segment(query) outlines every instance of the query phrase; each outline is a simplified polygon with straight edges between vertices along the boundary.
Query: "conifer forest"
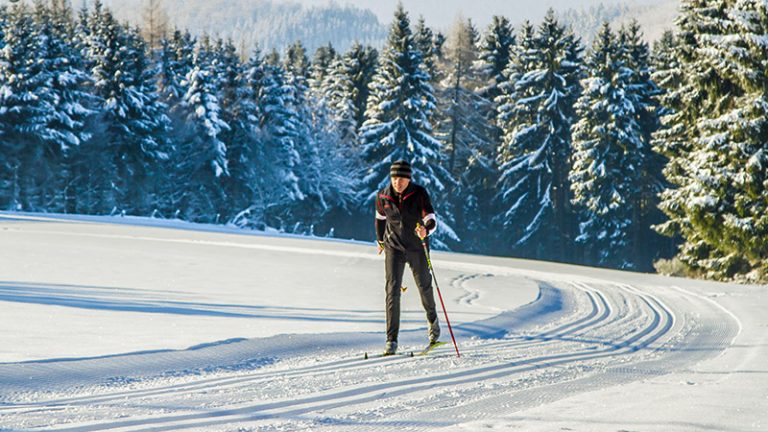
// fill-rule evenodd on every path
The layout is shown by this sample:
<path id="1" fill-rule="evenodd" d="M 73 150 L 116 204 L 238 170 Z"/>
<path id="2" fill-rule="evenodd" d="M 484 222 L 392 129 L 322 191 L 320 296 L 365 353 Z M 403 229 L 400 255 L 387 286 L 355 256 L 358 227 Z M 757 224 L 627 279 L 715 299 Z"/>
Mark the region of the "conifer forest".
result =
<path id="1" fill-rule="evenodd" d="M 0 9 L 0 209 L 12 211 L 141 216 L 235 226 L 245 229 L 368 241 L 375 239 L 373 197 L 389 180 L 389 164 L 401 158 L 413 163 L 413 181 L 427 187 L 438 216 L 438 228 L 431 241 L 432 248 L 462 252 L 555 261 L 602 267 L 751 282 L 768 280 L 768 2 L 755 0 L 682 0 L 674 27 L 649 44 L 636 21 L 619 26 L 605 23 L 587 43 L 551 10 L 542 20 L 513 26 L 507 17 L 496 15 L 485 29 L 459 17 L 449 31 L 438 31 L 400 6 L 392 17 L 383 47 L 357 43 L 341 52 L 329 43 L 309 53 L 300 39 L 282 49 L 242 51 L 234 41 L 176 28 L 153 31 L 119 21 L 100 0 L 76 9 L 66 0 L 5 3 Z"/>

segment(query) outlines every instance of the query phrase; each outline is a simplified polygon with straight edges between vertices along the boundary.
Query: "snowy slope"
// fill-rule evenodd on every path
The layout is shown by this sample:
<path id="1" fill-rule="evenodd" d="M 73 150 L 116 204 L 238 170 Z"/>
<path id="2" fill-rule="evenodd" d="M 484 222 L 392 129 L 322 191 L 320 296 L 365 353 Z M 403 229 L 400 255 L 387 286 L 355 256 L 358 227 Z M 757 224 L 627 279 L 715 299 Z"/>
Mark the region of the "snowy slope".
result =
<path id="1" fill-rule="evenodd" d="M 0 430 L 345 430 L 356 431 L 385 430 L 698 430 L 759 431 L 768 429 L 768 319 L 764 313 L 768 292 L 765 287 L 728 285 L 528 261 L 435 252 L 434 263 L 463 357 L 457 359 L 450 344 L 425 357 L 400 356 L 363 360 L 363 352 L 379 352 L 383 346 L 383 260 L 369 244 L 246 234 L 232 229 L 142 219 L 46 216 L 0 212 Z M 405 352 L 419 349 L 426 341 L 424 317 L 410 276 L 405 282 L 402 347 Z"/>

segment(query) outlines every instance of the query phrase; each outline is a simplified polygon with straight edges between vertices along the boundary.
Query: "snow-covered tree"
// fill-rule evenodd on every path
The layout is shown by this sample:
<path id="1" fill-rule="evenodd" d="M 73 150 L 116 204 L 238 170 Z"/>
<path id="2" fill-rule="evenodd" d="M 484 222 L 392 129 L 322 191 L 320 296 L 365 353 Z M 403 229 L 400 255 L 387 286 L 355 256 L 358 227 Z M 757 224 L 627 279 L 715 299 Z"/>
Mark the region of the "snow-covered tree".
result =
<path id="1" fill-rule="evenodd" d="M 216 65 L 211 62 L 212 54 L 207 51 L 211 48 L 201 41 L 196 48 L 192 69 L 186 77 L 187 92 L 182 99 L 187 115 L 187 130 L 178 145 L 179 155 L 178 179 L 180 183 L 176 200 L 180 216 L 187 220 L 213 222 L 220 222 L 225 217 L 227 197 L 225 191 L 223 178 L 229 175 L 227 148 L 225 143 L 221 140 L 223 133 L 231 128 L 221 117 L 221 108 L 218 96 L 220 90 L 218 77 L 214 73 Z"/>
<path id="2" fill-rule="evenodd" d="M 422 66 L 430 78 L 431 82 L 436 83 L 441 79 L 438 64 L 442 56 L 442 44 L 444 38 L 435 33 L 431 28 L 427 26 L 424 17 L 420 16 L 413 30 L 413 42 L 415 49 L 421 52 L 422 58 Z"/>
<path id="3" fill-rule="evenodd" d="M 39 209 L 41 204 L 38 200 L 41 194 L 39 188 L 66 146 L 57 132 L 49 126 L 56 114 L 55 97 L 52 88 L 53 77 L 45 65 L 35 61 L 38 55 L 47 56 L 44 50 L 47 41 L 41 40 L 39 31 L 27 6 L 23 3 L 12 6 L 8 11 L 3 28 L 3 48 L 0 52 L 0 151 L 3 155 L 2 178 L 8 180 L 2 185 L 5 189 L 0 195 L 7 198 L 3 206 L 10 209 Z"/>
<path id="4" fill-rule="evenodd" d="M 652 70 L 649 47 L 642 34 L 639 24 L 633 20 L 619 31 L 619 42 L 623 48 L 625 67 L 631 72 L 625 96 L 631 100 L 635 108 L 635 117 L 640 128 L 642 144 L 638 159 L 639 190 L 635 197 L 632 231 L 634 250 L 632 254 L 639 270 L 652 270 L 652 260 L 659 255 L 664 239 L 651 229 L 652 225 L 662 222 L 663 215 L 658 208 L 658 195 L 665 186 L 662 171 L 666 159 L 653 149 L 653 133 L 659 129 L 661 111 L 658 100 L 661 90 L 652 77 Z"/>
<path id="5" fill-rule="evenodd" d="M 387 44 L 380 57 L 380 67 L 370 86 L 371 90 L 366 111 L 367 119 L 360 132 L 363 149 L 363 156 L 368 166 L 364 182 L 366 186 L 365 195 L 372 200 L 377 190 L 389 183 L 389 164 L 402 158 L 411 161 L 414 166 L 414 178 L 435 192 L 444 191 L 445 179 L 449 177 L 440 167 L 442 146 L 433 136 L 431 117 L 436 107 L 434 94 L 427 75 L 422 68 L 421 52 L 415 48 L 407 14 L 400 4 L 395 13 Z"/>
<path id="6" fill-rule="evenodd" d="M 46 154 L 59 156 L 51 160 L 41 184 L 40 208 L 52 211 L 73 211 L 72 205 L 76 200 L 76 194 L 72 163 L 76 160 L 77 148 L 92 135 L 86 131 L 86 120 L 94 112 L 88 107 L 92 102 L 84 87 L 90 80 L 87 74 L 80 68 L 82 61 L 72 42 L 74 35 L 73 19 L 68 4 L 57 0 L 48 7 L 41 3 L 36 4 L 34 16 L 36 27 L 35 38 L 41 43 L 38 59 L 42 73 L 48 76 L 54 112 L 48 123 L 51 132 L 50 149 Z"/>
<path id="7" fill-rule="evenodd" d="M 300 120 L 295 109 L 295 89 L 288 81 L 287 73 L 282 67 L 270 65 L 265 62 L 262 73 L 253 77 L 251 85 L 257 92 L 255 96 L 259 109 L 260 143 L 257 153 L 258 159 L 256 186 L 258 195 L 256 205 L 251 209 L 252 219 L 267 226 L 285 229 L 291 221 L 285 214 L 285 209 L 289 208 L 297 201 L 304 200 L 304 195 L 299 186 L 299 177 L 301 166 L 301 159 L 298 147 Z"/>
<path id="8" fill-rule="evenodd" d="M 322 86 L 321 102 L 328 110 L 327 114 L 334 124 L 333 128 L 337 131 L 338 138 L 342 147 L 346 149 L 344 153 L 351 154 L 357 140 L 357 128 L 356 119 L 357 115 L 354 98 L 355 92 L 354 83 L 351 78 L 351 58 L 345 56 L 336 58 L 329 68 L 329 73 L 325 76 Z"/>
<path id="9" fill-rule="evenodd" d="M 356 42 L 344 56 L 348 65 L 348 72 L 352 85 L 352 99 L 355 113 L 356 129 L 359 129 L 365 121 L 365 113 L 368 99 L 370 92 L 369 85 L 375 75 L 378 65 L 378 51 L 369 46 L 366 47 Z"/>
<path id="10" fill-rule="evenodd" d="M 86 202 L 86 209 L 97 212 L 124 212 L 134 214 L 146 214 L 154 205 L 157 174 L 165 172 L 161 165 L 169 156 L 170 149 L 166 134 L 170 123 L 165 113 L 165 105 L 161 103 L 155 85 L 156 70 L 151 66 L 146 45 L 140 36 L 138 29 L 125 28 L 117 22 L 109 11 L 95 10 L 89 20 L 92 26 L 86 43 L 94 88 L 100 110 L 97 116 L 98 128 L 84 150 L 86 165 L 99 162 L 100 166 L 87 174 L 96 202 Z"/>
<path id="11" fill-rule="evenodd" d="M 571 247 L 571 211 L 569 203 L 570 183 L 568 179 L 572 149 L 570 129 L 575 121 L 574 104 L 580 93 L 581 62 L 579 42 L 560 25 L 550 9 L 535 35 L 530 25 L 524 25 L 519 39 L 520 45 L 513 48 L 515 55 L 507 71 L 510 86 L 502 86 L 502 94 L 499 98 L 504 140 L 499 150 L 500 177 L 499 182 L 499 200 L 503 208 L 499 218 L 506 228 L 506 236 L 512 249 L 527 256 L 562 260 L 568 258 Z"/>
<path id="12" fill-rule="evenodd" d="M 636 114 L 639 108 L 628 94 L 632 73 L 625 65 L 624 49 L 606 22 L 597 37 L 587 60 L 589 76 L 582 81 L 583 93 L 576 105 L 579 120 L 573 128 L 573 166 L 570 176 L 573 203 L 577 208 L 579 223 L 579 234 L 576 241 L 584 245 L 586 261 L 591 264 L 621 268 L 634 268 L 637 262 L 632 255 L 633 247 L 631 233 L 640 173 L 643 145 L 642 133 Z"/>
<path id="13" fill-rule="evenodd" d="M 436 93 L 438 100 L 438 113 L 436 117 L 436 135 L 444 144 L 445 161 L 444 166 L 455 182 L 449 193 L 448 205 L 444 212 L 451 215 L 463 239 L 472 239 L 472 245 L 464 243 L 464 247 L 477 247 L 486 241 L 483 234 L 488 231 L 487 195 L 491 186 L 494 130 L 488 123 L 489 112 L 493 110 L 492 103 L 473 91 L 476 81 L 472 66 L 476 58 L 475 45 L 477 41 L 477 34 L 469 20 L 457 19 L 447 40 L 444 50 L 445 58 L 442 75 L 446 77 L 438 86 Z"/>
<path id="14" fill-rule="evenodd" d="M 495 15 L 478 45 L 479 53 L 474 65 L 482 84 L 478 90 L 480 95 L 493 102 L 501 93 L 499 86 L 508 79 L 503 73 L 510 61 L 510 49 L 515 45 L 515 39 L 511 25 L 506 17 Z"/>
<path id="15" fill-rule="evenodd" d="M 670 114 L 663 116 L 664 128 L 656 135 L 658 148 L 671 159 L 664 173 L 675 188 L 664 190 L 661 207 L 670 220 L 658 228 L 668 234 L 680 234 L 684 240 L 678 257 L 693 270 L 718 279 L 743 278 L 756 280 L 765 277 L 767 249 L 766 236 L 766 143 L 768 139 L 766 83 L 765 71 L 768 57 L 764 41 L 768 26 L 765 2 L 741 0 L 703 2 L 697 1 L 683 1 L 681 7 L 681 15 L 677 22 L 680 42 L 676 50 L 683 71 L 681 84 L 666 94 L 663 100 Z"/>
<path id="16" fill-rule="evenodd" d="M 230 127 L 221 131 L 219 137 L 226 147 L 226 160 L 229 174 L 221 179 L 227 202 L 222 211 L 222 219 L 230 221 L 243 211 L 251 206 L 255 200 L 254 181 L 256 174 L 256 146 L 262 144 L 258 139 L 258 124 L 259 108 L 256 103 L 254 87 L 248 83 L 263 75 L 262 59 L 260 53 L 256 51 L 247 65 L 242 64 L 232 40 L 224 41 L 218 40 L 212 55 L 220 108 L 219 118 Z"/>
<path id="17" fill-rule="evenodd" d="M 287 48 L 283 62 L 284 69 L 295 76 L 301 76 L 305 81 L 309 71 L 310 63 L 307 54 L 306 49 L 301 41 L 296 41 Z"/>
<path id="18" fill-rule="evenodd" d="M 161 41 L 161 47 L 159 57 L 159 67 L 160 71 L 159 82 L 159 88 L 164 102 L 169 105 L 170 111 L 173 112 L 180 103 L 182 98 L 186 91 L 182 84 L 189 72 L 191 71 L 194 54 L 194 48 L 196 41 L 188 31 L 183 32 L 177 29 L 173 32 L 171 36 Z"/>
<path id="19" fill-rule="evenodd" d="M 452 181 L 449 175 L 442 166 L 443 153 L 441 144 L 433 135 L 431 119 L 436 107 L 436 103 L 429 77 L 423 69 L 421 52 L 415 47 L 408 17 L 400 4 L 396 9 L 387 44 L 380 57 L 380 67 L 372 84 L 366 114 L 367 119 L 360 132 L 363 158 L 366 164 L 366 172 L 363 179 L 365 202 L 371 202 L 377 191 L 389 183 L 388 166 L 396 160 L 404 159 L 413 163 L 413 180 L 423 185 L 434 194 L 443 193 Z M 450 221 L 443 219 L 443 231 L 439 234 L 455 237 L 449 228 Z M 436 200 L 438 214 L 440 211 L 440 201 Z"/>
<path id="20" fill-rule="evenodd" d="M 309 68 L 308 82 L 310 91 L 314 97 L 321 97 L 323 91 L 322 87 L 326 77 L 331 72 L 331 66 L 338 57 L 337 52 L 330 43 L 320 47 L 316 50 L 311 64 Z"/>

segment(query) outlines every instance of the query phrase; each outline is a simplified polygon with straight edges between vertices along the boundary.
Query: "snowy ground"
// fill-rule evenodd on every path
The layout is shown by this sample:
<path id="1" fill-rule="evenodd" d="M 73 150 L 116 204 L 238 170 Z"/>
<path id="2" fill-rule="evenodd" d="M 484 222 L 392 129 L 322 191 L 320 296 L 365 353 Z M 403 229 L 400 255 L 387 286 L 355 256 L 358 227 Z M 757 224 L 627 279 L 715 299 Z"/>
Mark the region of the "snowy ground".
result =
<path id="1" fill-rule="evenodd" d="M 363 352 L 376 353 L 383 349 L 383 258 L 368 244 L 280 236 L 248 235 L 230 229 L 133 218 L 63 217 L 0 212 L 0 430 L 45 430 L 356 431 L 388 430 L 503 431 L 768 431 L 768 291 L 767 287 L 720 284 L 527 261 L 435 252 L 434 263 L 463 356 L 457 359 L 450 344 L 425 357 L 400 356 L 363 360 Z M 426 343 L 425 324 L 414 282 L 407 277 L 401 340 L 402 351 L 414 351 Z"/>

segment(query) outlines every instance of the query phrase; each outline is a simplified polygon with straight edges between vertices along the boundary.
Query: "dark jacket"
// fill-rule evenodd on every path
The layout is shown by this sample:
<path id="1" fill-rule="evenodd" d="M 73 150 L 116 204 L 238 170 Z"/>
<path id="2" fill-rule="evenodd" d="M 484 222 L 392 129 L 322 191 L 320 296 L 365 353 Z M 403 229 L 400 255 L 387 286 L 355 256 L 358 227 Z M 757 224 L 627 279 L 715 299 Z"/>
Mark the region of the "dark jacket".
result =
<path id="1" fill-rule="evenodd" d="M 391 184 L 377 193 L 376 202 L 376 227 L 377 239 L 386 248 L 404 251 L 416 251 L 422 249 L 421 242 L 415 232 L 417 222 L 428 229 L 428 236 L 433 233 L 436 227 L 436 220 L 433 208 L 428 194 L 423 187 L 411 182 L 402 194 L 397 194 Z"/>

